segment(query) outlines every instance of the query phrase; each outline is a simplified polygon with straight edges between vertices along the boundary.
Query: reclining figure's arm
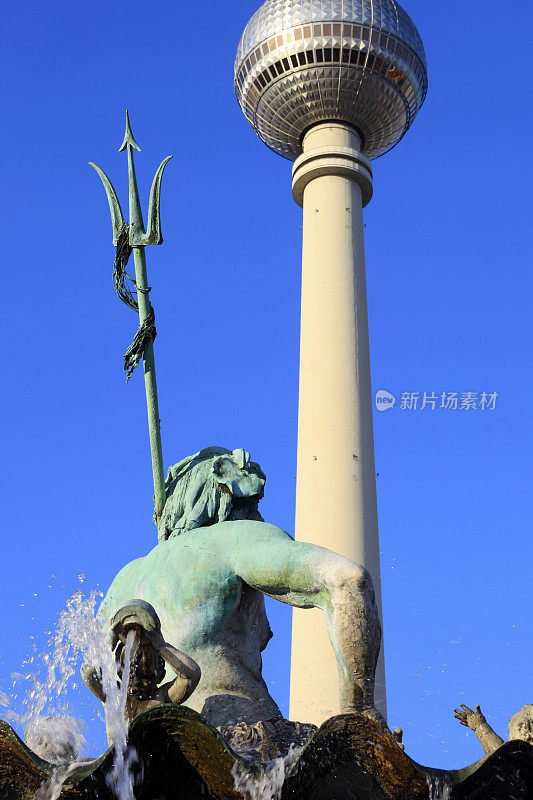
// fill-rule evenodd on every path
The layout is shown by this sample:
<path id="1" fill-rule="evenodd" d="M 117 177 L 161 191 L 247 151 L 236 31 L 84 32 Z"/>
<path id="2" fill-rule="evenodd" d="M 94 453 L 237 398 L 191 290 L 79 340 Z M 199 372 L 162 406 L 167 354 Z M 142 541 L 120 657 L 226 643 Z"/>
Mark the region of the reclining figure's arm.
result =
<path id="1" fill-rule="evenodd" d="M 476 733 L 485 753 L 489 755 L 495 752 L 504 742 L 502 738 L 495 733 L 491 726 L 487 722 L 478 704 L 475 712 L 464 704 L 461 704 L 461 709 L 454 709 L 454 717 L 463 725 L 469 728 Z"/>

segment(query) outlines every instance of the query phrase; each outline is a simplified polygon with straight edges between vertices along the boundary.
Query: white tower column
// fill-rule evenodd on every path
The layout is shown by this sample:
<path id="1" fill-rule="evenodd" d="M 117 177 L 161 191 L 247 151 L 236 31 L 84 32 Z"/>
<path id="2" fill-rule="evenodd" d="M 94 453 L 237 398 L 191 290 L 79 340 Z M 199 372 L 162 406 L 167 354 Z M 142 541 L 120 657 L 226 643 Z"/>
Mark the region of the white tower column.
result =
<path id="1" fill-rule="evenodd" d="M 372 576 L 381 619 L 381 584 L 374 451 L 372 404 L 362 208 L 372 197 L 372 172 L 370 162 L 360 153 L 361 143 L 354 127 L 334 122 L 317 124 L 308 131 L 303 140 L 303 153 L 293 165 L 293 197 L 303 208 L 303 248 L 296 516 L 296 539 L 320 545 L 344 555 L 366 567 Z M 321 611 L 295 609 L 293 617 L 290 718 L 318 724 L 340 711 L 336 663 Z M 385 675 L 382 645 L 376 677 L 376 706 L 386 714 Z"/>

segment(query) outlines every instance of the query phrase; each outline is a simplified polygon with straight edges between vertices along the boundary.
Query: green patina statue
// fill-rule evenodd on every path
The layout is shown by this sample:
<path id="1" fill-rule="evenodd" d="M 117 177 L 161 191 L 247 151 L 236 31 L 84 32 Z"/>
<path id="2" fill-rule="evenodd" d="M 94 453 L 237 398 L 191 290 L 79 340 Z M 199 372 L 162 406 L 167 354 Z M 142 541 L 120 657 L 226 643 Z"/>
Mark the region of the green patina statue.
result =
<path id="1" fill-rule="evenodd" d="M 244 450 L 209 447 L 171 467 L 166 478 L 166 500 L 159 524 L 159 543 L 150 553 L 127 564 L 115 578 L 99 610 L 99 615 L 109 621 L 133 597 L 149 602 L 159 613 L 163 638 L 198 663 L 202 674 L 198 686 L 185 704 L 203 714 L 216 728 L 240 722 L 249 724 L 282 716 L 262 677 L 261 653 L 272 636 L 265 610 L 264 594 L 296 607 L 323 609 L 338 668 L 342 711 L 357 713 L 382 722 L 373 702 L 375 668 L 380 646 L 381 632 L 371 579 L 363 567 L 324 548 L 294 541 L 286 532 L 262 520 L 257 506 L 264 493 L 265 475 Z M 173 673 L 167 668 L 167 681 Z"/>

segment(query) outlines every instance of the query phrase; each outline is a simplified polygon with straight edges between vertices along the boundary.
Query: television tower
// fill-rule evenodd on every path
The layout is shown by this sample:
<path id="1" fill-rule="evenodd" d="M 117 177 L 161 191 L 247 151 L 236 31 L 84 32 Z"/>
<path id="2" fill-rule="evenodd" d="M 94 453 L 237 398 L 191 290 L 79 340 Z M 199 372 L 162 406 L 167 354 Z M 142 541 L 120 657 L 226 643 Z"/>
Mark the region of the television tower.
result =
<path id="1" fill-rule="evenodd" d="M 363 228 L 363 209 L 374 193 L 371 161 L 394 147 L 408 130 L 423 103 L 427 89 L 426 59 L 422 41 L 411 19 L 395 0 L 267 0 L 248 22 L 238 47 L 235 65 L 235 92 L 244 114 L 261 139 L 275 152 L 294 162 L 292 173 L 292 196 L 303 209 L 303 239 L 296 515 L 296 538 L 334 550 L 365 566 L 372 576 L 381 617 L 381 589 Z M 319 724 L 339 711 L 335 660 L 320 611 L 295 609 L 293 619 L 290 718 Z M 382 645 L 376 677 L 376 706 L 386 715 L 385 671 Z"/>

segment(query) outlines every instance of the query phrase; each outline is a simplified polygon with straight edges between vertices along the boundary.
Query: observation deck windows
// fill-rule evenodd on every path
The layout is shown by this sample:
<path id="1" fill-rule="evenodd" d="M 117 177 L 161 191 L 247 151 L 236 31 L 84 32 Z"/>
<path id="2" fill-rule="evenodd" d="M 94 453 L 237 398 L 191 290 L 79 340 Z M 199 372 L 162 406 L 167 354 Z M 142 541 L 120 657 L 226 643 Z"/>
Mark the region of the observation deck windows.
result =
<path id="1" fill-rule="evenodd" d="M 271 88 L 271 84 L 289 73 L 327 64 L 349 66 L 351 71 L 356 69 L 379 75 L 394 83 L 400 90 L 409 108 L 407 116 L 415 114 L 419 107 L 426 84 L 423 62 L 409 47 L 398 40 L 394 34 L 372 26 L 368 21 L 362 24 L 329 20 L 331 21 L 307 23 L 275 35 L 259 44 L 242 60 L 235 79 L 235 90 L 246 115 L 251 120 L 257 112 L 257 105 L 262 94 Z M 297 43 L 299 52 L 287 53 L 278 49 L 288 43 Z M 271 65 L 266 60 L 265 56 L 274 55 L 274 50 L 277 58 Z M 393 128 L 386 136 L 394 136 Z M 332 77 L 326 77 L 331 83 Z M 281 92 L 285 91 L 282 83 Z"/>
<path id="2" fill-rule="evenodd" d="M 409 126 L 423 101 L 428 86 L 423 49 L 414 29 L 393 6 L 392 0 L 372 0 L 365 7 L 361 0 L 311 5 L 300 0 L 271 0 L 267 16 L 259 14 L 244 35 L 238 52 L 235 91 L 247 118 L 265 141 L 280 154 L 295 157 L 298 153 L 300 128 L 314 121 L 321 110 L 331 119 L 337 114 L 350 116 L 350 107 L 360 102 L 358 114 L 368 127 L 367 148 L 374 158 L 394 145 Z M 360 84 L 367 88 L 362 94 L 358 91 Z"/>

